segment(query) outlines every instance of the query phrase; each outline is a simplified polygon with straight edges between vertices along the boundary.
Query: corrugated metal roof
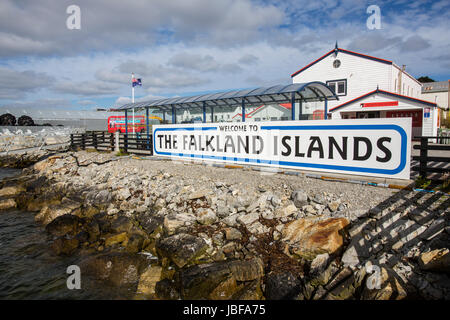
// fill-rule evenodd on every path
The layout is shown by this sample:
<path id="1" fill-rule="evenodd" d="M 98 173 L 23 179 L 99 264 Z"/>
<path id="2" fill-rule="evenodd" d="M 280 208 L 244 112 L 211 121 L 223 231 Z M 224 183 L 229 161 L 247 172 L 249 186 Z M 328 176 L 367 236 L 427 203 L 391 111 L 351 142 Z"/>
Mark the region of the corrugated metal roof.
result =
<path id="1" fill-rule="evenodd" d="M 310 82 L 308 83 L 299 83 L 284 85 L 276 85 L 268 87 L 261 87 L 250 89 L 236 90 L 184 97 L 178 97 L 126 104 L 120 107 L 121 110 L 132 109 L 138 109 L 148 107 L 155 107 L 164 110 L 171 110 L 172 106 L 178 109 L 201 109 L 204 102 L 207 107 L 213 107 L 218 111 L 240 105 L 244 98 L 246 104 L 267 103 L 280 103 L 291 102 L 291 94 L 294 93 L 297 100 L 308 101 L 315 101 L 327 99 L 330 100 L 339 100 L 335 93 L 325 83 L 319 82 Z"/>

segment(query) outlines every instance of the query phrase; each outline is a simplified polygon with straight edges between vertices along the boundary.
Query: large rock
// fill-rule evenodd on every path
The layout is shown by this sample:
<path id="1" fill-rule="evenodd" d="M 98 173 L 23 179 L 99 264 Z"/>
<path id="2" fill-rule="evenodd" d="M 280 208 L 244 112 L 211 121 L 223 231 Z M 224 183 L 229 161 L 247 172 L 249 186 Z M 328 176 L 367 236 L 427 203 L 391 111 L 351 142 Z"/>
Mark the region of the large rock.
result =
<path id="1" fill-rule="evenodd" d="M 133 231 L 134 225 L 133 221 L 132 219 L 122 215 L 112 221 L 111 224 L 110 230 L 114 233 L 131 232 L 132 229 Z"/>
<path id="2" fill-rule="evenodd" d="M 258 212 L 254 212 L 245 215 L 239 216 L 237 217 L 236 221 L 243 225 L 249 225 L 259 219 L 259 214 Z"/>
<path id="3" fill-rule="evenodd" d="M 105 239 L 105 245 L 106 247 L 124 243 L 124 242 L 128 242 L 128 237 L 126 232 L 124 232 L 114 235 L 111 236 Z"/>
<path id="4" fill-rule="evenodd" d="M 364 289 L 361 295 L 361 299 L 366 300 L 401 300 L 407 298 L 407 294 L 406 287 L 402 279 L 391 269 L 387 267 L 381 267 L 380 272 L 376 272 L 369 276 L 366 281 Z"/>
<path id="5" fill-rule="evenodd" d="M 5 114 L 0 115 L 0 126 L 14 126 L 16 123 L 16 117 L 13 115 L 9 113 L 5 113 Z"/>
<path id="6" fill-rule="evenodd" d="M 137 294 L 140 294 L 151 297 L 155 295 L 155 291 L 156 283 L 161 280 L 162 274 L 162 267 L 158 266 L 154 265 L 156 266 L 151 266 L 141 274 L 137 290 Z"/>
<path id="7" fill-rule="evenodd" d="M 4 210 L 8 210 L 16 208 L 17 205 L 14 199 L 2 199 L 4 200 L 0 200 L 0 211 Z"/>
<path id="8" fill-rule="evenodd" d="M 292 204 L 289 205 L 285 207 L 282 207 L 278 208 L 275 212 L 275 217 L 280 218 L 287 217 L 293 214 L 298 210 L 296 206 Z"/>
<path id="9" fill-rule="evenodd" d="M 79 243 L 78 239 L 74 238 L 73 238 L 60 237 L 53 241 L 53 242 L 51 246 L 52 249 L 56 255 L 71 255 L 78 248 L 79 244 Z"/>
<path id="10" fill-rule="evenodd" d="M 51 156 L 46 159 L 38 162 L 34 164 L 33 169 L 37 171 L 42 171 L 48 168 L 53 165 L 56 161 L 56 160 L 61 158 L 61 156 Z"/>
<path id="11" fill-rule="evenodd" d="M 442 249 L 438 249 L 427 252 L 420 255 L 419 261 L 419 265 L 421 269 L 429 271 L 434 271 L 450 273 L 450 252 L 448 248 L 444 248 Z"/>
<path id="12" fill-rule="evenodd" d="M 188 225 L 195 223 L 196 219 L 195 215 L 189 214 L 170 214 L 166 216 L 165 215 L 163 225 L 164 229 L 168 235 L 171 235 L 177 232 L 184 227 Z"/>
<path id="13" fill-rule="evenodd" d="M 309 260 L 313 260 L 318 255 L 323 253 L 334 254 L 343 246 L 343 238 L 342 233 L 345 227 L 349 225 L 348 219 L 342 218 L 333 218 L 321 221 L 311 218 L 306 218 L 304 219 L 299 219 L 286 224 L 282 231 L 282 240 L 287 242 L 291 249 L 292 253 Z"/>
<path id="14" fill-rule="evenodd" d="M 291 197 L 293 201 L 295 206 L 298 208 L 302 208 L 303 206 L 308 204 L 308 197 L 306 193 L 302 190 L 297 190 L 292 193 Z"/>
<path id="15" fill-rule="evenodd" d="M 23 186 L 17 185 L 16 186 L 12 186 L 4 187 L 1 189 L 0 190 L 0 197 L 12 197 L 16 196 L 25 191 L 25 189 Z"/>
<path id="16" fill-rule="evenodd" d="M 151 234 L 159 230 L 161 232 L 164 221 L 164 217 L 165 216 L 156 214 L 148 213 L 143 213 L 139 215 L 137 219 L 139 223 L 142 228 L 146 233 Z"/>
<path id="17" fill-rule="evenodd" d="M 209 225 L 215 223 L 218 219 L 214 211 L 209 208 L 204 208 L 197 211 L 197 222 L 203 225 Z"/>
<path id="18" fill-rule="evenodd" d="M 267 275 L 265 291 L 265 298 L 269 300 L 279 300 L 294 299 L 298 294 L 301 290 L 302 286 L 302 281 L 296 276 L 291 272 L 272 272 Z"/>
<path id="19" fill-rule="evenodd" d="M 67 214 L 71 214 L 75 211 L 81 207 L 81 203 L 69 199 L 65 199 L 58 205 L 52 205 L 42 208 L 40 212 L 35 216 L 35 220 L 42 223 L 46 225 L 58 217 Z"/>
<path id="20" fill-rule="evenodd" d="M 121 252 L 116 252 L 112 253 L 108 253 L 89 257 L 82 261 L 80 266 L 86 276 L 92 277 L 106 282 L 115 286 L 127 286 L 131 285 L 136 287 L 140 279 L 140 275 L 148 268 L 148 262 L 144 256 L 137 254 L 132 254 Z"/>
<path id="21" fill-rule="evenodd" d="M 206 243 L 202 238 L 183 233 L 181 233 L 163 239 L 157 242 L 156 247 L 157 253 L 163 257 L 169 258 L 173 262 L 180 268 L 181 268 L 188 264 L 194 262 L 198 258 L 202 256 L 206 251 L 208 247 Z"/>
<path id="22" fill-rule="evenodd" d="M 240 261 L 238 260 L 212 263 L 193 266 L 186 269 L 181 269 L 175 276 L 183 299 L 229 299 L 243 288 L 237 282 L 245 282 L 260 279 L 264 276 L 264 267 L 261 259 L 255 257 L 255 259 Z"/>
<path id="23" fill-rule="evenodd" d="M 63 236 L 67 234 L 72 236 L 78 233 L 85 221 L 81 218 L 74 215 L 66 214 L 61 216 L 60 216 L 55 219 L 46 226 L 46 231 L 53 236 L 60 237 L 58 236 Z"/>

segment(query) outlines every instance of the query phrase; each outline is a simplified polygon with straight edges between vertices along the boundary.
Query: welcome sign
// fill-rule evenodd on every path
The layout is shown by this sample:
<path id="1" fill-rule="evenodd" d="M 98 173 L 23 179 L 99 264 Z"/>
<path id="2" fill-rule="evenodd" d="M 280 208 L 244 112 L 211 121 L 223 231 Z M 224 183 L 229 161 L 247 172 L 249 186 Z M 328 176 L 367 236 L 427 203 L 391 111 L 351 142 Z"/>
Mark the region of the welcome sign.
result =
<path id="1" fill-rule="evenodd" d="M 242 164 L 261 165 L 265 166 L 351 174 L 403 179 L 410 179 L 411 128 L 412 123 L 410 118 L 369 119 L 265 122 L 229 123 L 158 125 L 153 125 L 153 150 L 155 155 L 186 159 L 194 159 Z"/>

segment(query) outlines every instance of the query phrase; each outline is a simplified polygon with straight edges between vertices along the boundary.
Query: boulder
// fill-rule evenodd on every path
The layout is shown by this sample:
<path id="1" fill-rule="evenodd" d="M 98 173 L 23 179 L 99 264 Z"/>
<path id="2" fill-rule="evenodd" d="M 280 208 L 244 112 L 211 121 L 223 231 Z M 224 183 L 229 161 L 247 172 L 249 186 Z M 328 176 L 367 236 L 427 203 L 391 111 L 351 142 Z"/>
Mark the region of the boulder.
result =
<path id="1" fill-rule="evenodd" d="M 129 235 L 126 244 L 126 251 L 132 253 L 137 253 L 141 251 L 143 247 L 145 241 L 145 237 L 140 233 L 135 232 Z"/>
<path id="2" fill-rule="evenodd" d="M 226 228 L 225 231 L 225 236 L 227 240 L 240 240 L 242 237 L 242 233 L 238 230 L 235 228 Z"/>
<path id="3" fill-rule="evenodd" d="M 23 115 L 19 117 L 17 121 L 18 126 L 34 126 L 34 122 L 32 118 L 28 116 L 24 115 Z"/>
<path id="4" fill-rule="evenodd" d="M 311 277 L 315 277 L 319 276 L 322 272 L 324 272 L 328 264 L 329 258 L 329 254 L 327 253 L 323 253 L 325 254 L 321 254 L 317 255 L 311 263 L 310 266 L 309 274 Z"/>
<path id="5" fill-rule="evenodd" d="M 306 193 L 302 190 L 297 190 L 292 193 L 291 198 L 293 200 L 294 204 L 297 208 L 302 208 L 303 206 L 308 204 L 308 197 Z"/>
<path id="6" fill-rule="evenodd" d="M 215 223 L 218 219 L 214 211 L 209 208 L 202 208 L 197 211 L 197 222 L 203 225 L 209 225 Z"/>
<path id="7" fill-rule="evenodd" d="M 259 219 L 259 213 L 255 212 L 240 216 L 237 217 L 236 221 L 245 226 L 245 225 L 249 225 Z"/>
<path id="8" fill-rule="evenodd" d="M 266 280 L 265 293 L 265 298 L 269 300 L 279 300 L 294 299 L 302 289 L 302 281 L 290 271 L 284 272 L 275 272 L 273 271 L 267 274 Z"/>
<path id="9" fill-rule="evenodd" d="M 156 283 L 161 280 L 162 274 L 162 267 L 156 265 L 152 266 L 151 266 L 141 274 L 139 281 L 137 290 L 136 294 L 141 294 L 147 296 L 153 296 L 155 295 L 155 291 Z"/>
<path id="10" fill-rule="evenodd" d="M 218 262 L 207 264 L 197 265 L 187 268 L 181 269 L 175 276 L 183 299 L 209 299 L 230 298 L 242 288 L 236 284 L 240 282 L 252 281 L 257 279 L 261 279 L 264 275 L 264 269 L 262 260 L 258 258 L 253 259 L 241 261 L 239 260 Z"/>
<path id="11" fill-rule="evenodd" d="M 247 227 L 248 231 L 253 234 L 261 234 L 269 232 L 270 230 L 269 228 L 258 221 L 257 221 L 248 226 Z"/>
<path id="12" fill-rule="evenodd" d="M 62 204 L 46 206 L 35 216 L 35 220 L 42 223 L 46 225 L 58 217 L 67 214 L 73 214 L 73 212 L 81 207 L 81 203 L 69 199 L 65 199 L 60 203 Z"/>
<path id="13" fill-rule="evenodd" d="M 16 186 L 10 186 L 4 187 L 1 189 L 0 190 L 0 197 L 12 197 L 16 196 L 25 191 L 26 191 L 24 187 L 19 185 L 14 185 Z"/>
<path id="14" fill-rule="evenodd" d="M 168 300 L 178 300 L 180 299 L 180 295 L 179 290 L 176 285 L 174 280 L 171 280 L 166 278 L 156 283 L 155 287 L 155 291 L 156 295 L 159 299 Z"/>
<path id="15" fill-rule="evenodd" d="M 255 280 L 248 283 L 241 289 L 232 295 L 231 299 L 234 300 L 263 300 L 264 298 L 263 293 L 261 287 L 261 282 L 260 278 Z"/>
<path id="16" fill-rule="evenodd" d="M 164 217 L 164 224 L 163 222 L 164 229 L 168 235 L 171 235 L 177 232 L 184 227 L 187 223 L 191 223 L 195 221 L 196 220 L 195 216 L 191 215 L 179 214 L 175 214 L 177 215 L 169 215 Z"/>
<path id="17" fill-rule="evenodd" d="M 58 237 L 63 236 L 67 234 L 72 236 L 77 234 L 80 230 L 85 221 L 84 219 L 74 215 L 66 214 L 56 218 L 45 227 L 46 230 L 50 235 Z"/>
<path id="18" fill-rule="evenodd" d="M 420 255 L 418 262 L 421 269 L 429 271 L 433 271 L 450 273 L 450 252 L 448 248 L 441 248 L 443 249 L 438 249 L 427 252 Z"/>
<path id="19" fill-rule="evenodd" d="M 36 171 L 43 171 L 50 167 L 51 166 L 56 162 L 56 160 L 61 158 L 61 156 L 51 156 L 47 158 L 34 164 L 33 169 Z"/>
<path id="20" fill-rule="evenodd" d="M 290 216 L 296 212 L 298 210 L 296 206 L 292 204 L 289 205 L 285 207 L 282 207 L 278 208 L 275 212 L 275 217 L 277 218 L 281 218 Z"/>
<path id="21" fill-rule="evenodd" d="M 84 275 L 100 280 L 102 280 L 114 286 L 131 286 L 136 287 L 140 279 L 140 275 L 148 268 L 148 261 L 144 256 L 137 254 L 133 254 L 122 252 L 114 252 L 112 253 L 107 253 L 88 257 L 81 262 L 80 267 Z"/>
<path id="22" fill-rule="evenodd" d="M 17 205 L 14 199 L 2 199 L 4 200 L 0 200 L 0 211 L 4 210 L 8 210 L 16 208 Z"/>
<path id="23" fill-rule="evenodd" d="M 308 260 L 312 260 L 318 255 L 324 253 L 333 254 L 340 250 L 343 244 L 343 238 L 342 233 L 349 224 L 348 220 L 344 218 L 334 218 L 318 221 L 312 218 L 301 219 L 295 220 L 286 224 L 282 231 L 282 240 L 288 243 L 293 254 L 300 256 Z"/>
<path id="24" fill-rule="evenodd" d="M 137 218 L 137 220 L 142 228 L 146 233 L 151 234 L 158 230 L 159 229 L 160 231 L 164 222 L 164 217 L 165 216 L 156 214 L 148 213 L 141 213 Z"/>
<path id="25" fill-rule="evenodd" d="M 193 262 L 197 259 L 201 257 L 206 251 L 208 247 L 206 243 L 202 238 L 183 233 L 181 233 L 162 239 L 156 243 L 156 249 L 159 255 L 163 257 L 166 257 L 176 264 L 180 268 L 181 268 L 188 264 Z"/>
<path id="26" fill-rule="evenodd" d="M 114 235 L 111 236 L 105 239 L 105 247 L 112 246 L 117 244 L 121 244 L 128 241 L 128 237 L 126 232 L 124 232 Z"/>
<path id="27" fill-rule="evenodd" d="M 51 246 L 52 249 L 56 255 L 70 255 L 78 248 L 79 244 L 79 243 L 78 239 L 74 238 L 73 238 L 60 237 L 53 241 L 53 242 Z"/>
<path id="28" fill-rule="evenodd" d="M 5 113 L 5 114 L 0 115 L 0 126 L 14 126 L 16 123 L 16 117 L 13 115 L 9 113 Z"/>
<path id="29" fill-rule="evenodd" d="M 111 225 L 110 229 L 112 233 L 116 233 L 129 232 L 134 228 L 133 220 L 123 215 L 121 215 L 115 219 L 111 222 Z"/>
<path id="30" fill-rule="evenodd" d="M 367 278 L 364 289 L 361 295 L 361 299 L 366 300 L 401 300 L 407 298 L 407 294 L 406 287 L 403 281 L 395 272 L 395 271 L 385 266 L 379 268 L 380 272 L 375 272 Z"/>

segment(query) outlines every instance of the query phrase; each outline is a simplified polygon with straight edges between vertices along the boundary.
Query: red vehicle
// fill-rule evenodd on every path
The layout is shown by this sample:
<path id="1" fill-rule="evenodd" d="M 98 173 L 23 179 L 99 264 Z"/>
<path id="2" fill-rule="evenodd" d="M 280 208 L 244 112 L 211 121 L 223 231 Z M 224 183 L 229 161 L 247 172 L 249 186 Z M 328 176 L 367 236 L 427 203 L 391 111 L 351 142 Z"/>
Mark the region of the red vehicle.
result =
<path id="1" fill-rule="evenodd" d="M 140 133 L 145 131 L 146 123 L 145 116 L 141 115 L 135 115 L 133 124 L 133 117 L 128 115 L 128 132 L 130 133 L 135 132 Z M 109 116 L 108 119 L 108 133 L 114 133 L 117 131 L 124 133 L 126 132 L 125 125 L 125 116 Z"/>

